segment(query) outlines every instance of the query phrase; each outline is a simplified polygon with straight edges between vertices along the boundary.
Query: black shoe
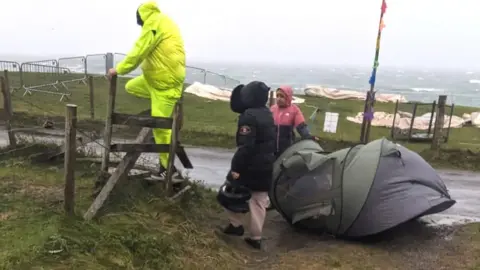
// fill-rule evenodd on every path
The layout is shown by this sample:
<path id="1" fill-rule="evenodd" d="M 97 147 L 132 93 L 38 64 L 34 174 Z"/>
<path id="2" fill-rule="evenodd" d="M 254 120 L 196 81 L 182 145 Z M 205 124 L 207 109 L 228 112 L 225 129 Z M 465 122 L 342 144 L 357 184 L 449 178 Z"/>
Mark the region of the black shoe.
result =
<path id="1" fill-rule="evenodd" d="M 164 181 L 166 177 L 167 171 L 163 166 L 160 166 L 159 172 L 150 176 L 153 180 L 162 181 Z M 184 182 L 185 179 L 183 178 L 176 168 L 177 167 L 173 167 L 173 171 L 172 182 L 173 183 L 175 184 Z"/>
<path id="2" fill-rule="evenodd" d="M 250 246 L 255 249 L 261 250 L 262 246 L 262 240 L 257 240 L 249 238 L 246 238 L 244 239 L 246 243 Z"/>
<path id="3" fill-rule="evenodd" d="M 223 231 L 224 234 L 235 236 L 243 236 L 244 232 L 244 230 L 243 226 L 240 226 L 236 227 L 231 224 L 229 224 Z"/>

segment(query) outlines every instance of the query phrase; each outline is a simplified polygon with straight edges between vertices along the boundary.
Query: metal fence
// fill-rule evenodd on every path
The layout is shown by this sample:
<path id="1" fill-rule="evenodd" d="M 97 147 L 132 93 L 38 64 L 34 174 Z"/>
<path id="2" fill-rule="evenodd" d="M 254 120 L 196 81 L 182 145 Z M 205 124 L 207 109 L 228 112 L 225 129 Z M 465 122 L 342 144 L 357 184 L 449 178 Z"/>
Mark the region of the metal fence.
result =
<path id="1" fill-rule="evenodd" d="M 86 55 L 85 67 L 85 71 L 86 75 L 89 75 L 95 77 L 105 77 L 106 79 L 107 70 L 108 72 L 107 63 L 107 54 L 89 54 L 91 55 Z"/>
<path id="2" fill-rule="evenodd" d="M 58 68 L 65 68 L 71 71 L 72 76 L 67 79 L 65 75 L 62 79 L 61 77 L 61 82 L 64 87 L 68 89 L 67 84 L 68 83 L 78 82 L 86 85 L 87 76 L 87 72 L 86 68 L 87 66 L 86 61 L 86 57 L 82 56 L 78 57 L 71 57 L 59 58 L 57 64 Z"/>
<path id="3" fill-rule="evenodd" d="M 15 73 L 13 74 L 17 76 L 10 76 L 10 81 L 9 83 L 10 89 L 8 89 L 12 92 L 17 89 L 23 88 L 22 87 L 22 85 L 20 77 L 20 70 L 21 66 L 18 62 L 10 61 L 0 61 L 0 70 L 2 71 L 6 70 L 10 73 Z"/>
<path id="4" fill-rule="evenodd" d="M 67 84 L 76 83 L 86 84 L 86 80 L 88 76 L 106 78 L 107 71 L 124 59 L 126 55 L 122 53 L 106 53 L 104 54 L 90 54 L 85 56 L 67 57 L 56 59 L 52 59 L 26 62 L 22 63 L 11 61 L 0 61 L 0 71 L 7 70 L 11 73 L 10 80 L 11 92 L 24 89 L 24 95 L 36 92 L 61 95 L 61 100 L 71 95 Z M 205 84 L 209 84 L 224 89 L 226 88 L 231 89 L 240 83 L 239 81 L 222 74 L 191 66 L 187 66 L 187 73 L 185 81 L 187 83 L 199 82 Z M 138 76 L 142 73 L 139 67 L 126 77 Z"/>
<path id="5" fill-rule="evenodd" d="M 113 56 L 113 65 L 115 66 L 123 60 L 126 56 L 126 54 L 122 53 L 114 53 Z M 139 67 L 136 68 L 136 69 L 129 74 L 124 76 L 125 77 L 134 77 L 138 76 L 142 74 L 141 68 Z"/>
<path id="6" fill-rule="evenodd" d="M 438 96 L 443 95 L 447 95 L 447 99 L 446 103 L 449 104 L 465 105 L 466 104 L 480 104 L 480 95 L 470 94 L 455 93 L 455 91 L 447 91 L 425 92 L 403 91 L 396 91 L 382 90 L 377 93 L 400 95 L 404 96 L 409 102 L 431 103 L 438 100 Z"/>
<path id="7" fill-rule="evenodd" d="M 188 83 L 200 82 L 206 84 L 212 85 L 218 87 L 222 89 L 233 89 L 236 85 L 240 84 L 240 81 L 232 78 L 225 75 L 214 72 L 204 69 L 196 67 L 191 66 L 187 66 L 187 72 L 185 81 Z"/>
<path id="8" fill-rule="evenodd" d="M 69 69 L 51 65 L 37 64 L 40 62 L 25 62 L 20 65 L 20 80 L 22 83 L 22 88 L 25 90 L 23 95 L 32 94 L 32 92 L 36 92 L 60 95 L 60 102 L 71 94 L 65 90 L 68 90 L 63 83 L 63 79 L 66 78 L 66 81 L 71 81 L 69 78 L 71 74 Z"/>

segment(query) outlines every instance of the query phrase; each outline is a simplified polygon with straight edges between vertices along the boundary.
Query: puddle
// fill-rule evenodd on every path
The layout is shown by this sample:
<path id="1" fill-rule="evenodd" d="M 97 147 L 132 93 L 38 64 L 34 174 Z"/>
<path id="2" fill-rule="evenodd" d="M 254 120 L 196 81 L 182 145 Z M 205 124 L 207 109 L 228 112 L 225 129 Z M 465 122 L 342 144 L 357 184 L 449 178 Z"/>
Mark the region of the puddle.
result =
<path id="1" fill-rule="evenodd" d="M 477 222 L 480 222 L 480 218 L 476 217 L 472 217 L 457 215 L 439 214 L 435 214 L 433 215 L 425 216 L 419 219 L 424 222 L 429 226 L 433 227 L 442 226 L 447 226 L 460 225 Z"/>

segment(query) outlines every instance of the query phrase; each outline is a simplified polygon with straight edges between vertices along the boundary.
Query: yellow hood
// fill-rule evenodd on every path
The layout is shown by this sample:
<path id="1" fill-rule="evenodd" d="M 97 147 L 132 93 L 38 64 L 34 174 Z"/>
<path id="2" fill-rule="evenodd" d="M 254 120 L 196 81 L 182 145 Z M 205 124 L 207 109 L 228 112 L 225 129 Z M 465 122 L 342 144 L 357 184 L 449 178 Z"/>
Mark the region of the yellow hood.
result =
<path id="1" fill-rule="evenodd" d="M 161 12 L 156 2 L 154 1 L 149 1 L 140 5 L 139 9 L 138 7 L 138 12 L 140 17 L 144 24 L 144 26 L 151 26 L 153 25 L 151 24 L 156 22 Z"/>

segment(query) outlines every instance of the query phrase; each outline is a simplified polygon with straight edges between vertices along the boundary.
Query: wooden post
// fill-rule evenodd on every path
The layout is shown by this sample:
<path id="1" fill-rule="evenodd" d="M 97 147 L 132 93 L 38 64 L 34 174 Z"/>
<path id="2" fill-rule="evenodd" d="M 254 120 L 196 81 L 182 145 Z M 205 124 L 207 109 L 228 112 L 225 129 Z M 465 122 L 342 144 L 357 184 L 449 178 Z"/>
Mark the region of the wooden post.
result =
<path id="1" fill-rule="evenodd" d="M 136 161 L 141 154 L 141 152 L 135 151 L 127 152 L 117 167 L 103 187 L 102 189 L 92 204 L 84 215 L 84 220 L 90 220 L 96 215 L 99 210 L 103 205 L 110 193 L 113 189 L 118 180 L 130 171 L 134 166 Z M 151 128 L 143 128 L 140 132 L 136 139 L 135 144 L 142 144 L 146 142 L 151 131 Z"/>
<path id="2" fill-rule="evenodd" d="M 394 116 L 391 128 L 391 137 L 394 141 L 395 139 L 395 127 L 396 129 L 395 123 L 396 119 L 396 115 L 398 112 L 399 101 L 397 98 L 394 111 Z"/>
<path id="3" fill-rule="evenodd" d="M 109 158 L 110 152 L 110 148 L 112 137 L 112 118 L 115 108 L 115 104 L 117 85 L 117 75 L 111 77 L 110 83 L 109 94 L 109 99 L 107 104 L 106 121 L 105 129 L 104 134 L 104 145 L 101 168 L 101 174 L 104 175 L 109 172 L 108 171 Z"/>
<path id="4" fill-rule="evenodd" d="M 269 97 L 269 107 L 273 106 L 276 102 L 275 93 L 275 91 L 271 91 Z"/>
<path id="5" fill-rule="evenodd" d="M 436 106 L 436 101 L 433 101 L 432 106 L 431 115 L 429 123 L 429 125 L 427 133 L 427 137 L 430 138 L 431 130 L 433 122 Z"/>
<path id="6" fill-rule="evenodd" d="M 178 132 L 183 128 L 184 118 L 184 112 L 183 107 L 184 109 L 183 102 L 183 94 L 182 96 L 178 102 L 179 106 L 178 117 L 177 132 Z"/>
<path id="7" fill-rule="evenodd" d="M 88 79 L 89 94 L 90 110 L 90 116 L 92 120 L 95 118 L 94 113 L 94 86 L 93 77 L 91 76 L 89 76 Z"/>
<path id="8" fill-rule="evenodd" d="M 442 95 L 440 96 L 439 96 L 435 122 L 434 129 L 433 138 L 431 146 L 432 151 L 433 150 L 439 150 L 443 135 L 443 131 L 445 112 L 445 106 L 447 97 L 446 95 Z"/>
<path id="9" fill-rule="evenodd" d="M 6 83 L 6 87 L 9 92 L 12 92 L 11 86 L 9 78 L 9 74 L 8 70 L 4 70 L 4 76 Z M 13 114 L 12 110 L 10 113 Z"/>
<path id="10" fill-rule="evenodd" d="M 8 84 L 5 78 L 4 77 L 0 77 L 1 90 L 3 95 L 4 105 L 4 109 L 6 117 L 6 127 L 8 135 L 9 141 L 9 146 L 12 147 L 16 147 L 17 144 L 15 134 L 11 126 L 11 122 L 13 114 L 13 110 L 12 108 L 10 90 L 9 92 Z"/>
<path id="11" fill-rule="evenodd" d="M 416 116 L 418 105 L 418 103 L 414 103 L 414 106 L 412 114 L 410 126 L 409 128 L 407 142 L 410 142 L 411 137 L 412 139 L 412 135 L 414 124 L 414 123 Z"/>
<path id="12" fill-rule="evenodd" d="M 76 137 L 77 115 L 77 106 L 73 104 L 66 104 L 65 127 L 65 148 L 64 169 L 65 171 L 64 176 L 65 180 L 64 197 L 64 208 L 67 215 L 75 215 L 75 184 L 74 171 L 76 151 Z"/>
<path id="13" fill-rule="evenodd" d="M 371 125 L 371 121 L 370 119 L 366 120 L 365 114 L 368 113 L 368 114 L 372 113 L 374 98 L 373 84 L 370 89 L 371 90 L 366 93 L 366 98 L 364 106 L 364 110 L 360 137 L 360 143 L 364 144 L 368 143 Z"/>
<path id="14" fill-rule="evenodd" d="M 454 106 L 456 106 L 452 103 L 450 111 L 450 115 L 449 122 L 445 137 L 444 142 L 445 143 L 449 142 L 448 141 L 451 127 L 451 123 L 453 116 L 452 118 L 454 111 Z"/>
<path id="15" fill-rule="evenodd" d="M 172 192 L 172 180 L 173 172 L 175 157 L 177 151 L 178 133 L 179 108 L 180 104 L 177 102 L 175 106 L 174 111 L 172 116 L 173 120 L 171 129 L 172 133 L 171 134 L 171 140 L 169 148 L 169 154 L 167 168 L 167 172 L 165 182 L 165 190 L 168 197 Z"/>

